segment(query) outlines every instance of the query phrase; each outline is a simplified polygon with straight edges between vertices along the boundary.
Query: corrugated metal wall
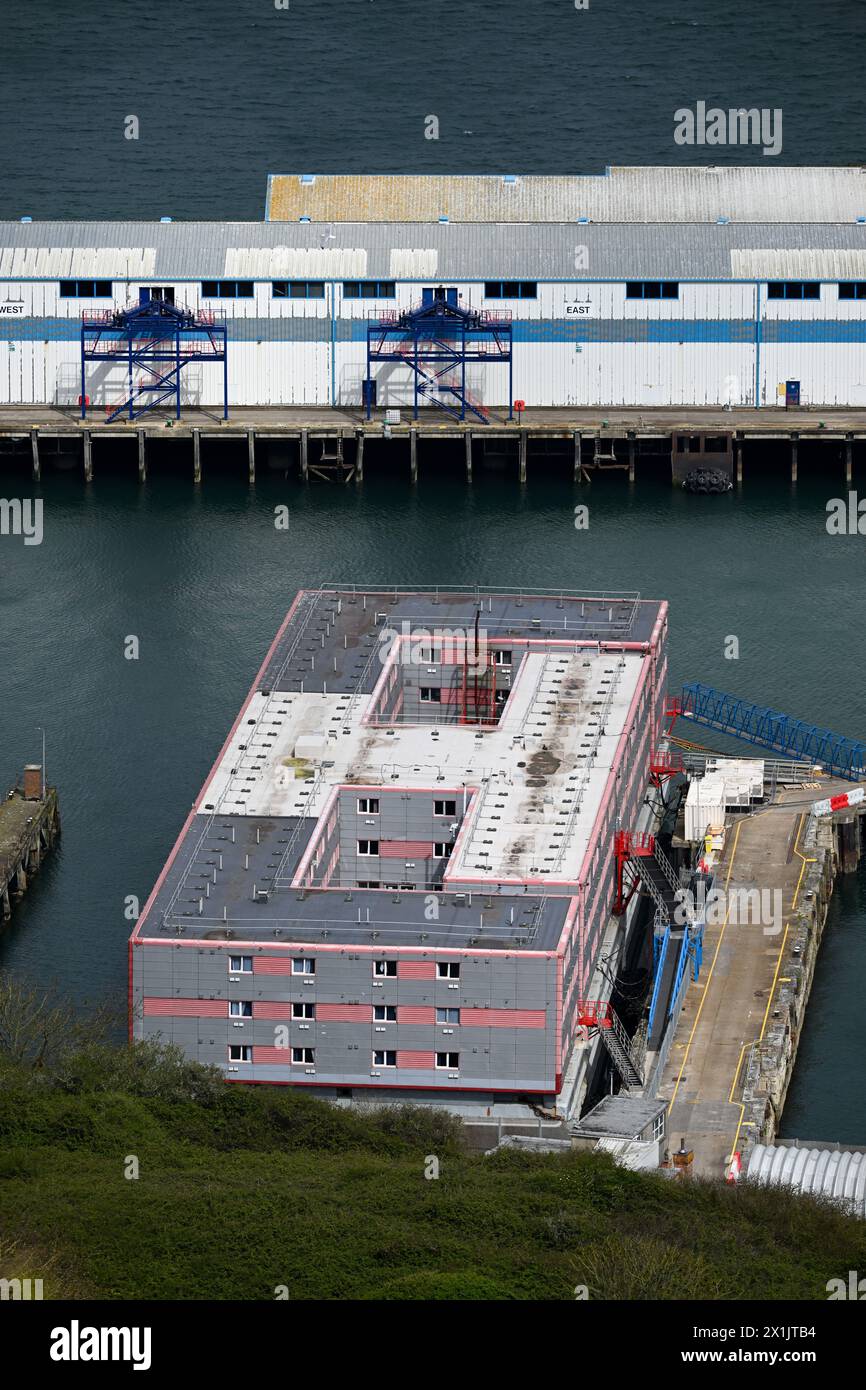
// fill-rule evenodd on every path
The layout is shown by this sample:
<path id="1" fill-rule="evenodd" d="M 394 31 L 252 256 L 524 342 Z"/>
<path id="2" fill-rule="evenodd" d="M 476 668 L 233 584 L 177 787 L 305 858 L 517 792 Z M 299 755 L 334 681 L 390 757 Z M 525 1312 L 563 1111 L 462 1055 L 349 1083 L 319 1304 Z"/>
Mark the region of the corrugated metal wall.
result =
<path id="1" fill-rule="evenodd" d="M 778 386 L 791 378 L 799 381 L 805 405 L 866 405 L 866 300 L 840 300 L 836 283 L 824 283 L 818 300 L 769 300 L 766 287 L 748 283 L 681 283 L 676 300 L 627 299 L 624 282 L 539 283 L 537 299 L 500 301 L 484 298 L 482 283 L 457 283 L 462 306 L 511 312 L 514 330 L 513 394 L 533 406 L 773 405 L 784 401 Z M 346 298 L 341 282 L 326 282 L 323 298 L 295 299 L 273 297 L 271 282 L 258 281 L 251 299 L 202 300 L 200 282 L 175 282 L 176 302 L 225 314 L 229 329 L 229 400 L 234 405 L 360 405 L 366 358 L 366 325 L 369 315 L 416 306 L 423 283 L 398 283 L 395 299 Z M 138 301 L 139 281 L 114 281 L 114 301 L 60 298 L 58 280 L 8 280 L 0 284 L 0 304 L 22 305 L 20 312 L 0 315 L 0 404 L 76 403 L 80 392 L 79 320 L 82 310 L 125 306 Z M 489 406 L 508 403 L 508 368 L 472 363 L 466 371 L 470 394 Z M 222 374 L 219 366 L 197 365 L 184 371 L 184 401 L 212 405 L 222 401 Z M 375 366 L 379 405 L 408 406 L 412 400 L 412 372 L 395 363 Z M 120 400 L 126 384 L 124 368 L 88 368 L 88 396 L 98 405 Z"/>

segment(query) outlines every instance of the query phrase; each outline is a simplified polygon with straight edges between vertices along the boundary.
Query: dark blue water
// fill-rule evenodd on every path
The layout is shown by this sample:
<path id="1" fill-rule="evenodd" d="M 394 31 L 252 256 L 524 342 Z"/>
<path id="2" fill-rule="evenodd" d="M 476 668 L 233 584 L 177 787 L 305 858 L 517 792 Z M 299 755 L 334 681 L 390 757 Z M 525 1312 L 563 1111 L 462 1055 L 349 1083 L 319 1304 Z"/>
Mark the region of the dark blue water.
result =
<path id="1" fill-rule="evenodd" d="M 276 10 L 272 0 L 150 0 L 80 0 L 64 5 L 51 0 L 0 0 L 4 74 L 0 88 L 0 216 L 250 218 L 263 216 L 267 172 L 602 172 L 608 164 L 762 162 L 757 148 L 683 148 L 673 143 L 673 110 L 703 98 L 709 105 L 781 108 L 784 114 L 783 164 L 861 162 L 866 105 L 858 72 L 866 47 L 866 8 L 860 0 L 832 0 L 794 5 L 776 0 L 591 0 L 588 11 L 576 11 L 572 0 L 477 0 L 455 5 L 423 0 L 292 0 L 288 10 Z M 424 118 L 433 113 L 440 119 L 440 140 L 424 139 Z M 140 140 L 124 139 L 124 117 L 139 116 Z"/>
<path id="2" fill-rule="evenodd" d="M 46 541 L 38 548 L 0 537 L 0 788 L 40 752 L 39 724 L 48 730 L 48 773 L 61 789 L 64 839 L 0 940 L 0 963 L 86 999 L 125 1000 L 128 895 L 146 896 L 296 587 L 333 579 L 636 588 L 671 600 L 671 682 L 698 677 L 858 735 L 866 732 L 861 652 L 866 621 L 866 541 L 826 535 L 823 506 L 842 481 L 802 469 L 800 488 L 750 478 L 741 496 L 690 500 L 659 482 L 642 481 L 631 494 L 619 477 L 592 484 L 590 531 L 574 532 L 572 485 L 533 468 L 528 488 L 479 471 L 474 488 L 423 463 L 420 486 L 370 471 L 362 489 L 299 485 L 264 476 L 250 493 L 239 468 L 194 490 L 188 479 L 155 474 L 146 488 L 99 467 L 89 492 L 75 475 L 46 476 Z M 855 163 L 863 158 L 866 105 L 858 72 L 866 46 L 866 7 L 858 0 L 826 0 L 820 5 L 601 0 L 578 12 L 570 0 L 443 5 L 426 0 L 292 0 L 286 12 L 266 0 L 173 1 L 77 0 L 75 5 L 0 2 L 0 216 L 260 218 L 268 172 L 602 172 L 609 163 L 762 163 L 752 148 L 687 149 L 673 144 L 673 111 L 682 105 L 782 107 L 785 163 Z M 866 877 L 841 884 L 833 907 L 785 1122 L 786 1132 L 856 1142 L 866 1138 L 866 1040 L 858 1023 L 866 961 Z M 273 530 L 273 506 L 286 500 L 293 511 L 289 535 Z M 425 116 L 439 116 L 440 140 L 424 140 Z M 728 635 L 741 639 L 737 663 L 722 657 Z M 122 656 L 128 634 L 140 639 L 140 661 Z M 140 120 L 140 140 L 123 139 L 124 118 Z"/>

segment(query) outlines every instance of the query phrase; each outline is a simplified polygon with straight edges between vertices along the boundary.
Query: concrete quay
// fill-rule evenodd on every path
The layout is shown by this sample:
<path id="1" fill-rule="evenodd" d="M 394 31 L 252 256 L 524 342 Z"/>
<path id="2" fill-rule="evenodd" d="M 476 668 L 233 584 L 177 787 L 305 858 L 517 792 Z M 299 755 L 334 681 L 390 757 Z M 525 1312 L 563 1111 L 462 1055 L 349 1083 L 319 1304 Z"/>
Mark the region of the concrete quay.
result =
<path id="1" fill-rule="evenodd" d="M 743 1156 L 752 1143 L 774 1141 L 792 1073 L 836 873 L 853 871 L 859 861 L 859 821 L 852 811 L 830 819 L 810 815 L 812 801 L 852 787 L 829 778 L 778 791 L 774 803 L 748 816 L 728 819 L 725 846 L 716 870 L 716 886 L 724 890 L 724 920 L 704 928 L 704 966 L 699 981 L 689 985 L 658 1092 L 668 1103 L 667 1132 L 671 1149 L 680 1143 L 694 1154 L 693 1172 L 713 1178 L 730 1172 L 734 1155 Z M 763 922 L 738 921 L 737 904 L 756 889 L 774 910 Z"/>

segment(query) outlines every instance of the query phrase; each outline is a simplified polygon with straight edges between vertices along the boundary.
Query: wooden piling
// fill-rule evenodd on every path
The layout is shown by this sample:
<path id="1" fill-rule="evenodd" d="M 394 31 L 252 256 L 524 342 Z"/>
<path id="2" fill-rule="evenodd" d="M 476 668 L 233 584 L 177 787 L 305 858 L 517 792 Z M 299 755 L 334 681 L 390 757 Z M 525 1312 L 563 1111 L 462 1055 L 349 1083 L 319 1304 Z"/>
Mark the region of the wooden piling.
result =
<path id="1" fill-rule="evenodd" d="M 255 453 L 255 430 L 251 429 L 247 431 L 248 454 L 248 470 L 249 482 L 251 485 L 255 483 L 256 472 Z"/>
<path id="2" fill-rule="evenodd" d="M 90 483 L 93 477 L 92 450 L 92 436 L 89 430 L 83 431 L 83 450 L 84 472 L 85 482 Z"/>
<path id="3" fill-rule="evenodd" d="M 473 474 L 473 437 L 471 431 L 466 431 L 465 438 L 465 453 L 466 473 L 467 481 L 471 483 Z"/>
<path id="4" fill-rule="evenodd" d="M 147 475 L 146 458 L 146 436 L 144 430 L 137 430 L 138 454 L 138 476 L 141 483 L 146 482 Z"/>
<path id="5" fill-rule="evenodd" d="M 37 430 L 32 430 L 30 434 L 32 459 L 32 477 L 35 482 L 41 481 L 41 465 L 39 449 L 39 439 Z"/>
<path id="6" fill-rule="evenodd" d="M 527 464 L 528 436 L 526 430 L 522 429 L 519 436 L 519 479 L 520 483 L 525 483 L 527 478 Z"/>
<path id="7" fill-rule="evenodd" d="M 192 430 L 193 448 L 193 467 L 194 483 L 197 485 L 201 483 L 201 437 L 200 430 L 196 428 Z"/>
<path id="8" fill-rule="evenodd" d="M 418 476 L 418 464 L 417 451 L 418 431 L 414 428 L 410 430 L 410 478 L 413 483 L 417 482 Z"/>
<path id="9" fill-rule="evenodd" d="M 582 435 L 578 430 L 573 433 L 573 475 L 575 483 L 581 481 L 582 477 L 581 455 L 582 453 Z"/>
<path id="10" fill-rule="evenodd" d="M 791 436 L 791 480 L 792 484 L 796 483 L 798 479 L 798 436 L 795 434 Z"/>
<path id="11" fill-rule="evenodd" d="M 635 482 L 635 466 L 636 442 L 633 437 L 628 437 L 628 480 L 631 485 Z"/>
<path id="12" fill-rule="evenodd" d="M 855 872 L 859 866 L 861 834 L 860 817 L 856 814 L 851 814 L 840 818 L 837 824 L 837 847 L 840 872 L 846 874 Z"/>
<path id="13" fill-rule="evenodd" d="M 300 435 L 300 465 L 301 479 L 306 482 L 309 477 L 309 464 L 308 431 L 302 428 Z"/>
<path id="14" fill-rule="evenodd" d="M 850 489 L 853 479 L 853 440 L 850 435 L 846 437 L 845 446 L 845 470 L 846 484 Z"/>
<path id="15" fill-rule="evenodd" d="M 363 432 L 359 432 L 357 436 L 356 451 L 356 463 L 355 478 L 357 484 L 363 481 L 364 458 L 364 448 L 365 436 Z"/>

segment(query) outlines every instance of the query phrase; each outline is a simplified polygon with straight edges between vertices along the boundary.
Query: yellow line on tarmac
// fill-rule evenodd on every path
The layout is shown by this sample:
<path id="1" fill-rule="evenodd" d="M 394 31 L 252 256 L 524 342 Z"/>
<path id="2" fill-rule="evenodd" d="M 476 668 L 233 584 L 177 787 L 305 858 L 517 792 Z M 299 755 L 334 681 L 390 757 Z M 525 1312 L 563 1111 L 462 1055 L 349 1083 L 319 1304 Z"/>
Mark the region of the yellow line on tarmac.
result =
<path id="1" fill-rule="evenodd" d="M 790 924 L 786 922 L 772 983 L 768 996 L 767 1003 L 760 1033 L 755 1042 L 760 1044 L 764 1035 L 776 987 Z M 794 853 L 802 860 L 800 873 L 793 897 L 791 911 L 795 910 L 807 864 L 815 862 L 814 858 L 807 858 L 798 847 L 801 838 L 805 816 L 805 812 L 801 814 L 795 840 Z M 729 1096 L 729 1103 L 736 1104 L 733 1097 L 746 1048 L 755 1044 L 743 1044 L 734 1075 Z M 744 1121 L 745 1104 L 740 1102 L 740 1113 L 731 1154 L 736 1154 L 741 1129 Z"/>
<path id="2" fill-rule="evenodd" d="M 700 1019 L 704 1003 L 707 996 L 720 949 L 728 922 L 730 907 L 729 903 L 727 909 L 709 971 L 707 975 L 703 991 L 696 1015 L 686 1047 L 668 1110 L 669 1115 L 674 1104 L 688 1059 L 690 1050 Z M 725 889 L 726 895 L 732 873 L 737 850 L 738 841 L 743 822 L 741 819 L 737 825 L 725 882 Z"/>

